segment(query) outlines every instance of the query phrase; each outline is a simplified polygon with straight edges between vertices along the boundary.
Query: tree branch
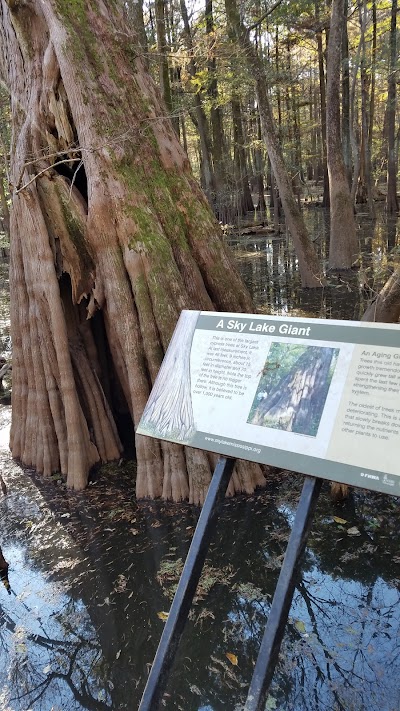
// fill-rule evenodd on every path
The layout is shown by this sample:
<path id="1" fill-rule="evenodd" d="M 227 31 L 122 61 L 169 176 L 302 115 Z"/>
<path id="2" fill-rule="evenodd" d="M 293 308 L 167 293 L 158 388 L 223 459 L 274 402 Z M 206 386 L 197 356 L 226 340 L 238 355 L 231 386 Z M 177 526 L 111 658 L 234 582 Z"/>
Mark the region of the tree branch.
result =
<path id="1" fill-rule="evenodd" d="M 282 4 L 283 0 L 277 0 L 277 1 L 272 7 L 265 11 L 261 17 L 255 22 L 247 28 L 248 33 L 249 32 L 253 30 L 265 19 L 270 15 Z"/>
<path id="2" fill-rule="evenodd" d="M 36 175 L 34 176 L 26 183 L 21 187 L 16 190 L 15 194 L 18 194 L 27 187 L 38 178 L 42 174 L 58 165 L 66 163 L 76 162 L 79 159 L 75 158 L 71 158 L 73 159 L 65 159 L 61 161 L 59 161 L 48 166 L 42 170 Z"/>

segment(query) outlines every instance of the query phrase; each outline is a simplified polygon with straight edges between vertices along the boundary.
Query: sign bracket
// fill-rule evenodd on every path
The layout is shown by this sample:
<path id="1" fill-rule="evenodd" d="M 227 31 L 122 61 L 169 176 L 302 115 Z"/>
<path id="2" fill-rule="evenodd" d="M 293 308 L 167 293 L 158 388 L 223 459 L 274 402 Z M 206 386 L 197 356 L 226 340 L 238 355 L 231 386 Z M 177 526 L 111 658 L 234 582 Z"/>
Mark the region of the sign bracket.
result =
<path id="1" fill-rule="evenodd" d="M 322 479 L 308 476 L 305 479 L 294 521 L 272 603 L 249 690 L 244 711 L 264 711 L 267 692 L 273 676 L 279 653 L 298 575 L 300 560 L 304 551 L 312 523 L 322 484 Z"/>
<path id="2" fill-rule="evenodd" d="M 178 585 L 153 663 L 138 711 L 153 711 L 157 709 L 168 680 L 168 674 L 173 663 L 175 655 L 190 609 L 208 550 L 211 538 L 217 523 L 219 505 L 224 499 L 234 466 L 236 460 L 232 458 L 219 457 L 197 524 Z"/>
<path id="3" fill-rule="evenodd" d="M 211 539 L 217 524 L 219 506 L 224 498 L 236 460 L 221 457 L 217 463 L 193 537 L 179 582 L 146 685 L 138 711 L 155 711 L 159 706 L 190 609 L 201 574 Z M 269 615 L 245 705 L 244 711 L 263 711 L 268 688 L 272 679 L 285 629 L 297 578 L 300 560 L 305 548 L 322 484 L 322 479 L 307 476 L 304 483 Z"/>

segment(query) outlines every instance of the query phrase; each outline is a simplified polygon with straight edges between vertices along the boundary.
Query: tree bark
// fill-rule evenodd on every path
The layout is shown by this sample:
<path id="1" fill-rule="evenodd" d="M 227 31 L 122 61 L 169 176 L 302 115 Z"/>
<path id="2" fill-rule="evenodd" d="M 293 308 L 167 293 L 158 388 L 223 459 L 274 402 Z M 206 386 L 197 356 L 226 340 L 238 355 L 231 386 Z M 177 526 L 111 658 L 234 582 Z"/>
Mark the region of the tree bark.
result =
<path id="1" fill-rule="evenodd" d="M 264 172 L 265 168 L 263 155 L 260 146 L 262 138 L 260 117 L 257 106 L 256 112 L 256 116 L 257 144 L 254 151 L 254 161 L 256 176 L 256 184 L 258 192 L 258 200 L 256 210 L 264 214 L 266 213 L 265 187 L 264 186 Z"/>
<path id="2" fill-rule="evenodd" d="M 137 37 L 142 51 L 142 57 L 144 66 L 148 69 L 149 64 L 148 61 L 148 43 L 143 14 L 143 0 L 129 0 L 126 5 L 126 10 L 129 22 L 133 22 L 137 33 Z"/>
<path id="3" fill-rule="evenodd" d="M 347 22 L 345 22 L 343 27 L 342 42 L 342 132 L 343 156 L 348 178 L 349 186 L 351 186 L 351 177 L 352 173 L 351 156 L 350 125 L 350 74 L 349 51 L 349 44 L 348 37 Z M 345 0 L 344 13 L 346 18 L 348 11 L 348 0 Z"/>
<path id="4" fill-rule="evenodd" d="M 114 415 L 122 400 L 137 426 L 181 309 L 253 310 L 251 301 L 226 250 L 217 224 L 190 171 L 188 161 L 167 118 L 158 91 L 144 67 L 141 57 L 131 52 L 136 40 L 117 5 L 84 1 L 76 7 L 58 0 L 32 0 L 28 3 L 0 0 L 0 76 L 7 82 L 12 98 L 13 136 L 11 158 L 12 205 L 11 228 L 11 328 L 13 343 L 13 374 L 11 448 L 14 457 L 48 475 L 57 469 L 67 476 L 67 485 L 79 490 L 86 485 L 90 468 L 95 462 L 116 459 L 122 452 Z M 140 496 L 167 496 L 177 500 L 190 491 L 190 500 L 201 504 L 211 475 L 208 454 L 136 436 L 137 490 Z M 249 490 L 265 481 L 259 468 L 239 466 L 234 482 L 237 489 Z"/>
<path id="5" fill-rule="evenodd" d="M 361 320 L 388 323 L 395 323 L 399 321 L 400 317 L 400 269 L 396 269 L 387 281 L 381 291 L 377 295 L 368 307 Z"/>
<path id="6" fill-rule="evenodd" d="M 217 67 L 215 54 L 216 36 L 213 13 L 213 0 L 205 0 L 205 15 L 209 57 L 207 62 L 208 80 L 208 88 L 207 92 L 211 103 L 210 112 L 210 119 L 212 138 L 212 152 L 215 187 L 215 214 L 224 225 L 233 220 L 232 208 L 232 188 L 229 177 L 231 173 L 229 166 L 230 158 L 226 145 L 226 141 L 223 128 L 223 111 L 219 103 L 219 95 L 217 77 Z"/>
<path id="7" fill-rule="evenodd" d="M 3 229 L 5 234 L 8 242 L 10 239 L 10 216 L 9 211 L 4 185 L 5 176 L 2 170 L 0 170 L 0 202 L 1 208 Z"/>
<path id="8" fill-rule="evenodd" d="M 370 216 L 375 218 L 375 210 L 372 192 L 372 171 L 369 137 L 369 126 L 370 118 L 369 114 L 370 104 L 369 90 L 370 84 L 370 78 L 366 63 L 366 54 L 365 37 L 367 29 L 367 7 L 365 1 L 359 9 L 361 36 L 361 61 L 360 65 L 361 71 L 361 156 L 360 176 L 357 197 L 359 202 L 367 203 Z"/>
<path id="9" fill-rule="evenodd" d="M 372 158 L 372 143 L 374 126 L 375 116 L 375 103 L 376 85 L 377 41 L 377 14 L 376 1 L 372 0 L 372 37 L 371 60 L 371 89 L 370 93 L 369 122 L 369 131 L 368 140 L 369 154 Z"/>
<path id="10" fill-rule="evenodd" d="M 231 102 L 234 140 L 234 154 L 236 206 L 238 215 L 244 215 L 248 212 L 254 211 L 254 207 L 250 189 L 243 130 L 242 121 L 242 112 L 240 102 L 237 96 L 233 95 Z"/>
<path id="11" fill-rule="evenodd" d="M 344 13 L 344 0 L 333 0 L 328 47 L 327 82 L 327 152 L 330 194 L 330 236 L 329 265 L 331 269 L 350 269 L 356 258 L 358 251 L 358 242 L 354 217 L 353 205 L 351 199 L 346 170 L 343 158 L 340 130 L 340 100 L 339 96 L 342 37 L 342 27 L 345 20 Z"/>

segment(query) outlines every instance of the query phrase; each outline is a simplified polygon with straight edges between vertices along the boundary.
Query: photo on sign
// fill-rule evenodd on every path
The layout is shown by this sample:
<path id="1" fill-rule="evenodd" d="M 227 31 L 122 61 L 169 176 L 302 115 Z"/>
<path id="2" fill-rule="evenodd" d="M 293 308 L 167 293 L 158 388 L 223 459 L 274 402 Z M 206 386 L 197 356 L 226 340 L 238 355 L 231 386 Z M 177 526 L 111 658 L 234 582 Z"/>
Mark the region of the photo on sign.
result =
<path id="1" fill-rule="evenodd" d="M 305 435 L 316 437 L 340 349 L 334 348 L 273 342 L 269 350 L 267 359 L 260 373 L 260 379 L 251 409 L 247 420 L 249 424 Z"/>

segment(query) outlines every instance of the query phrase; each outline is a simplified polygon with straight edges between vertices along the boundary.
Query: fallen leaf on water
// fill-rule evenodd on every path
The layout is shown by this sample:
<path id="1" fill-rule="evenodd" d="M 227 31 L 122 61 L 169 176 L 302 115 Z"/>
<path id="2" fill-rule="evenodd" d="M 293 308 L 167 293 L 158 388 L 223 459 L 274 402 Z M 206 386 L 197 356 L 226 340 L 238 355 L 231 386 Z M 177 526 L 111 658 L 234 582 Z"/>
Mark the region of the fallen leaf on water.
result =
<path id="1" fill-rule="evenodd" d="M 117 651 L 116 655 L 116 659 L 119 659 L 121 653 L 121 649 Z"/>
<path id="2" fill-rule="evenodd" d="M 163 611 L 161 611 L 157 613 L 157 615 L 162 621 L 166 621 L 168 618 L 168 613 Z"/>
<path id="3" fill-rule="evenodd" d="M 238 659 L 236 655 L 228 652 L 227 654 L 226 652 L 226 656 L 228 659 L 232 664 L 232 665 L 237 666 L 238 664 Z"/>
<path id="4" fill-rule="evenodd" d="M 295 626 L 298 631 L 300 634 L 304 634 L 306 630 L 306 628 L 304 622 L 301 620 L 296 620 L 295 622 Z"/>
<path id="5" fill-rule="evenodd" d="M 355 527 L 352 527 L 347 530 L 347 534 L 353 536 L 360 536 L 361 534 L 357 527 L 353 526 Z"/>
<path id="6" fill-rule="evenodd" d="M 201 696 L 201 692 L 199 688 L 196 685 L 192 684 L 194 685 L 190 685 L 190 687 L 189 687 L 191 692 L 197 694 L 195 695 Z"/>
<path id="7" fill-rule="evenodd" d="M 339 524 L 346 524 L 347 522 L 346 520 L 336 516 L 333 516 L 334 523 L 335 522 Z"/>

